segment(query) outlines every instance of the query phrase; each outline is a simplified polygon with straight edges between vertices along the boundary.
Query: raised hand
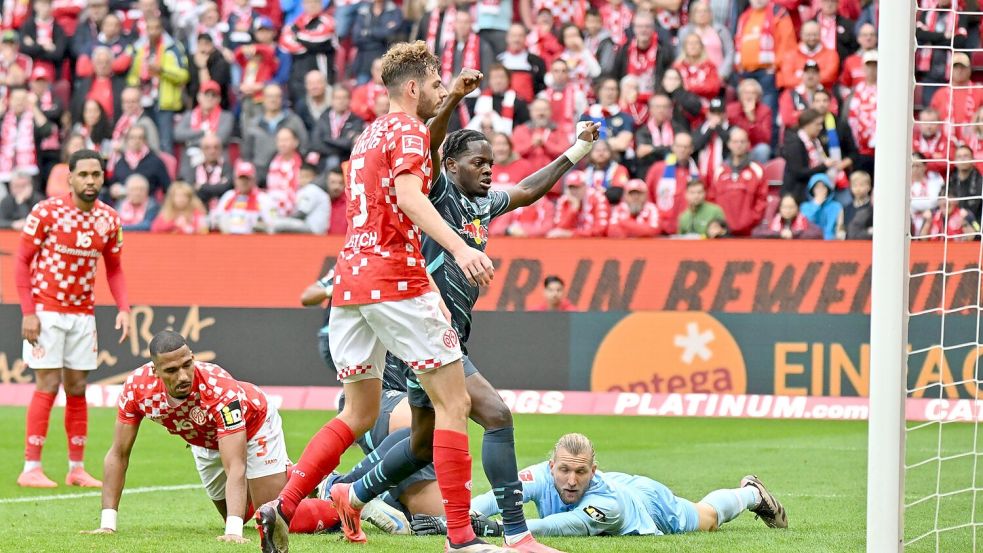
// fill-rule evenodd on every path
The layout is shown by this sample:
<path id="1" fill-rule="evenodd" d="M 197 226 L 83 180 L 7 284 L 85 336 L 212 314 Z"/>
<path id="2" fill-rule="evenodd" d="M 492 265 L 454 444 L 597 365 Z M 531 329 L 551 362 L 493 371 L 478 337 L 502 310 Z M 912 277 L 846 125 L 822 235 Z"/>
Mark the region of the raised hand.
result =
<path id="1" fill-rule="evenodd" d="M 590 142 L 598 141 L 599 135 L 599 124 L 596 122 L 589 122 L 583 121 L 578 124 L 577 128 L 578 134 L 578 139 Z M 582 124 L 586 122 L 586 126 Z"/>
<path id="2" fill-rule="evenodd" d="M 478 70 L 470 68 L 463 68 L 461 72 L 452 85 L 451 95 L 466 96 L 478 88 L 484 75 Z"/>

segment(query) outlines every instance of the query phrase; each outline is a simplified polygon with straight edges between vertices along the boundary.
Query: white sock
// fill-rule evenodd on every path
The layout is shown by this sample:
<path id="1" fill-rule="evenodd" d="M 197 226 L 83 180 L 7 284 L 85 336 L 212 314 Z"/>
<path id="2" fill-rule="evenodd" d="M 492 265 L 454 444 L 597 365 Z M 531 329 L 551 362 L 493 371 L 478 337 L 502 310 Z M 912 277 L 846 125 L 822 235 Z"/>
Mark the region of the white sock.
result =
<path id="1" fill-rule="evenodd" d="M 360 500 L 357 496 L 354 491 L 354 486 L 349 486 L 349 500 L 352 506 L 356 509 L 361 509 L 366 504 Z"/>
<path id="2" fill-rule="evenodd" d="M 23 472 L 27 472 L 31 471 L 35 469 L 41 469 L 42 465 L 41 461 L 25 461 L 24 466 Z"/>
<path id="3" fill-rule="evenodd" d="M 71 471 L 77 469 L 84 469 L 84 462 L 80 461 L 69 461 L 69 470 Z"/>
<path id="4" fill-rule="evenodd" d="M 505 535 L 505 541 L 506 545 L 513 545 L 517 543 L 531 534 L 528 530 L 514 536 L 510 535 Z"/>

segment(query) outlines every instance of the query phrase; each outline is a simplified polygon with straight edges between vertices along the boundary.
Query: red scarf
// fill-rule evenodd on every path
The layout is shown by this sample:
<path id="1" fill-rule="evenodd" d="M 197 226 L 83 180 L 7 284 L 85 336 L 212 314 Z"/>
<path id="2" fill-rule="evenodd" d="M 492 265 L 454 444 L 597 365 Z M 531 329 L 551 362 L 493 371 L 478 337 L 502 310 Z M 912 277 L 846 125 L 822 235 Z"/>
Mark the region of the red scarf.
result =
<path id="1" fill-rule="evenodd" d="M 215 107 L 208 116 L 203 116 L 201 107 L 197 107 L 192 110 L 190 123 L 193 130 L 198 131 L 215 133 L 218 130 L 221 111 L 220 107 Z"/>
<path id="2" fill-rule="evenodd" d="M 576 89 L 573 85 L 568 83 L 564 89 L 559 90 L 552 88 L 546 90 L 547 99 L 550 101 L 552 114 L 555 121 L 559 123 L 572 123 L 575 116 L 577 116 L 575 103 Z"/>
<path id="3" fill-rule="evenodd" d="M 939 131 L 934 137 L 926 138 L 922 133 L 918 132 L 918 140 L 917 151 L 923 154 L 927 159 L 936 159 L 934 154 L 937 152 L 943 137 L 943 132 Z"/>
<path id="4" fill-rule="evenodd" d="M 763 7 L 765 17 L 759 35 L 759 61 L 761 64 L 770 65 L 775 63 L 775 39 L 773 32 L 775 21 L 775 8 L 772 6 Z M 754 10 L 748 9 L 739 19 L 737 31 L 735 39 L 735 65 L 740 66 L 741 62 L 741 52 L 744 40 L 743 36 L 745 24 L 750 17 Z"/>
<path id="5" fill-rule="evenodd" d="M 202 163 L 195 168 L 195 180 L 194 185 L 196 190 L 207 185 L 219 185 L 222 181 L 223 160 L 219 159 L 215 164 L 210 165 L 206 162 Z"/>
<path id="6" fill-rule="evenodd" d="M 601 6 L 599 11 L 605 28 L 610 32 L 611 38 L 615 45 L 619 47 L 623 46 L 627 41 L 627 31 L 630 27 L 633 15 L 633 11 L 623 4 L 616 8 L 610 5 L 610 3 L 606 3 Z"/>
<path id="7" fill-rule="evenodd" d="M 877 95 L 877 86 L 861 82 L 855 88 L 850 101 L 848 117 L 848 122 L 855 142 L 861 154 L 866 155 L 874 155 L 875 143 Z"/>
<path id="8" fill-rule="evenodd" d="M 3 0 L 2 11 L 2 29 L 19 29 L 26 19 L 30 12 L 31 1 L 27 0 Z"/>
<path id="9" fill-rule="evenodd" d="M 34 116 L 31 110 L 25 110 L 19 117 L 9 109 L 0 123 L 0 135 L 3 139 L 0 143 L 0 175 L 10 175 L 15 168 L 37 168 Z"/>
<path id="10" fill-rule="evenodd" d="M 712 178 L 716 173 L 717 168 L 723 163 L 723 155 L 724 145 L 719 133 L 714 133 L 713 137 L 701 151 L 698 155 L 698 164 L 701 175 L 703 175 L 708 179 Z M 708 126 L 705 123 L 704 128 L 704 133 Z"/>
<path id="11" fill-rule="evenodd" d="M 350 111 L 340 115 L 337 114 L 332 110 L 329 116 L 330 129 L 332 138 L 338 138 L 350 116 Z M 374 106 L 374 103 L 370 105 Z"/>
<path id="12" fill-rule="evenodd" d="M 925 10 L 925 22 L 916 22 L 916 28 L 930 32 L 947 32 L 954 37 L 957 33 L 963 36 L 967 34 L 966 29 L 956 29 L 958 18 L 957 9 L 957 2 L 953 1 L 948 11 L 935 11 L 938 6 L 937 0 L 922 0 L 920 7 Z M 933 54 L 935 50 L 931 48 L 918 48 L 916 52 L 916 71 L 925 72 L 931 69 Z M 945 30 L 937 29 L 940 16 L 946 17 L 944 24 Z M 949 62 L 946 61 L 946 78 L 949 74 Z M 947 54 L 947 60 L 951 57 Z"/>
<path id="13" fill-rule="evenodd" d="M 40 150 L 59 150 L 61 145 L 60 134 L 57 123 L 52 122 L 53 130 L 49 136 L 43 139 L 40 146 Z M 50 88 L 45 90 L 39 99 L 39 106 L 42 111 L 47 111 L 53 108 L 55 104 Z"/>
<path id="14" fill-rule="evenodd" d="M 657 43 L 654 38 L 646 51 L 640 51 L 637 43 L 637 39 L 631 41 L 628 47 L 627 54 L 628 61 L 627 74 L 643 77 L 650 77 L 654 82 L 654 73 L 658 49 Z"/>
<path id="15" fill-rule="evenodd" d="M 437 38 L 439 32 L 441 39 L 439 47 L 444 48 L 450 37 L 454 36 L 454 22 L 456 18 L 456 6 L 452 2 L 444 11 L 443 19 L 441 16 L 441 10 L 436 8 L 431 11 L 430 17 L 427 28 L 426 43 L 429 50 L 434 52 L 438 51 Z"/>
<path id="16" fill-rule="evenodd" d="M 233 6 L 230 11 L 229 16 L 229 20 L 234 16 L 237 18 L 236 27 L 228 29 L 231 32 L 248 32 L 251 30 L 253 21 L 253 10 L 251 6 L 248 6 L 244 8 L 237 6 Z"/>
<path id="17" fill-rule="evenodd" d="M 800 213 L 799 213 L 794 220 L 787 224 L 780 214 L 776 214 L 769 225 L 770 230 L 774 232 L 780 232 L 784 228 L 788 228 L 794 232 L 800 232 L 809 228 L 809 220 Z"/>
<path id="18" fill-rule="evenodd" d="M 499 116 L 507 122 L 511 128 L 514 118 L 516 94 L 514 90 L 508 90 L 502 95 Z M 493 105 L 493 95 L 490 89 L 486 89 L 477 100 L 475 104 L 474 112 L 476 116 L 482 114 L 494 111 Z M 462 126 L 467 124 L 462 121 Z"/>
<path id="19" fill-rule="evenodd" d="M 467 68 L 480 69 L 480 43 L 478 35 L 472 32 L 469 36 L 464 46 L 461 65 L 461 68 Z M 442 55 L 442 69 L 441 73 L 442 79 L 446 82 L 451 82 L 454 76 L 454 60 L 455 60 L 458 43 L 456 36 L 452 40 L 447 42 Z"/>
<path id="20" fill-rule="evenodd" d="M 283 216 L 288 216 L 293 210 L 296 203 L 296 195 L 298 187 L 299 172 L 302 162 L 301 156 L 295 152 L 291 157 L 286 158 L 281 154 L 277 154 L 270 163 L 266 180 L 267 192 L 277 206 L 279 213 Z"/>
<path id="21" fill-rule="evenodd" d="M 674 36 L 677 30 L 688 23 L 688 2 L 682 2 L 678 11 L 674 11 L 661 8 L 655 10 L 656 21 L 665 29 L 673 32 Z"/>
<path id="22" fill-rule="evenodd" d="M 129 201 L 123 201 L 119 207 L 118 211 L 122 225 L 134 225 L 143 222 L 149 205 L 149 200 L 140 206 L 135 206 Z"/>
<path id="23" fill-rule="evenodd" d="M 652 138 L 652 145 L 658 147 L 671 147 L 674 140 L 674 130 L 668 120 L 659 125 L 655 121 L 651 119 L 646 123 Z"/>
<path id="24" fill-rule="evenodd" d="M 259 190 L 254 187 L 249 193 L 245 195 L 238 193 L 232 194 L 220 207 L 221 211 L 226 212 L 232 211 L 259 212 Z"/>
<path id="25" fill-rule="evenodd" d="M 836 16 L 828 16 L 820 15 L 816 18 L 821 30 L 821 42 L 825 48 L 835 50 L 837 45 L 838 26 L 837 23 Z"/>
<path id="26" fill-rule="evenodd" d="M 818 139 L 809 139 L 807 135 L 801 129 L 798 133 L 798 137 L 803 143 L 806 149 L 810 168 L 815 167 L 823 163 L 826 157 L 821 144 Z"/>
<path id="27" fill-rule="evenodd" d="M 131 169 L 131 170 L 136 168 L 142 159 L 144 159 L 149 153 L 149 149 L 147 145 L 144 145 L 139 151 L 135 152 L 128 150 L 124 150 L 123 155 L 124 160 Z"/>
<path id="28" fill-rule="evenodd" d="M 35 19 L 36 31 L 36 43 L 53 42 L 54 39 L 53 34 L 53 26 L 54 20 L 50 19 L 47 21 L 43 21 Z"/>

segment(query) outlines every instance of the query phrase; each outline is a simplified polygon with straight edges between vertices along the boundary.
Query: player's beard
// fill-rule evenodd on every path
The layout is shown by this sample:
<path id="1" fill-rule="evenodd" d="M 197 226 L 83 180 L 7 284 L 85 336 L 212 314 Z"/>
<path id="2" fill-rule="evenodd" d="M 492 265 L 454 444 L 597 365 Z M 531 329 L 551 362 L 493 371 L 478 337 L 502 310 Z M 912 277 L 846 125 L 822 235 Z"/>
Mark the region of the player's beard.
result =
<path id="1" fill-rule="evenodd" d="M 430 119 L 436 115 L 439 109 L 441 103 L 438 96 L 435 94 L 431 96 L 422 96 L 417 108 L 417 115 L 421 120 L 426 121 Z"/>

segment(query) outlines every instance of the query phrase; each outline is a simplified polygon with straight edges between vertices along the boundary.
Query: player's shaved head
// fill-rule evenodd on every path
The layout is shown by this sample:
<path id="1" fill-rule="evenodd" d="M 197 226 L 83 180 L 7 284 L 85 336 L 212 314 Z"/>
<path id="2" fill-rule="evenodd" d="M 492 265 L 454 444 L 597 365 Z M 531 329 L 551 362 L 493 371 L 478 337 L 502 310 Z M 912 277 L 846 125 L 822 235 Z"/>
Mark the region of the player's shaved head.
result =
<path id="1" fill-rule="evenodd" d="M 165 330 L 156 334 L 152 339 L 149 345 L 149 351 L 152 359 L 156 359 L 159 355 L 169 353 L 187 345 L 185 338 L 178 333 L 171 330 Z"/>

